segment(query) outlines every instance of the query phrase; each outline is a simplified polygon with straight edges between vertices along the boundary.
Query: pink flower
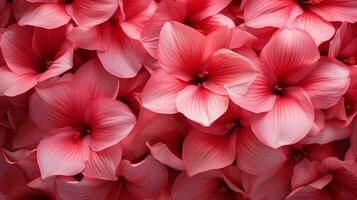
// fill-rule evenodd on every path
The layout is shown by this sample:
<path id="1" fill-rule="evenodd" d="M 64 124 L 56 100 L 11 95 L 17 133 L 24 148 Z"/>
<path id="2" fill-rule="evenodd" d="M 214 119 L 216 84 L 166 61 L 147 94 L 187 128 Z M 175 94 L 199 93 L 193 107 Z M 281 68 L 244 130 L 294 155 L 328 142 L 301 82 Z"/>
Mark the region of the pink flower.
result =
<path id="1" fill-rule="evenodd" d="M 33 128 L 23 130 L 22 134 L 18 135 L 15 144 L 22 145 L 29 145 L 40 141 L 37 148 L 37 155 L 39 167 L 43 178 L 55 175 L 74 175 L 81 172 L 85 169 L 84 174 L 90 177 L 98 177 L 106 179 L 113 179 L 115 172 L 114 164 L 120 162 L 121 146 L 116 144 L 127 136 L 136 123 L 135 117 L 126 105 L 114 99 L 117 95 L 119 84 L 118 80 L 114 77 L 105 72 L 98 60 L 91 60 L 79 69 L 73 77 L 69 77 L 68 80 L 62 80 L 43 87 L 37 88 L 36 93 L 31 97 L 30 106 L 30 118 Z M 28 137 L 33 137 L 29 144 Z M 104 165 L 106 168 L 100 168 Z"/>
<path id="2" fill-rule="evenodd" d="M 117 179 L 113 181 L 109 181 L 97 179 L 92 179 L 84 178 L 80 181 L 76 181 L 70 178 L 59 178 L 56 183 L 58 194 L 62 199 L 75 200 L 85 199 L 94 200 L 110 200 L 155 198 L 163 191 L 167 183 L 168 174 L 166 168 L 150 156 L 148 156 L 141 162 L 133 164 L 126 160 L 122 160 L 117 170 Z"/>
<path id="3" fill-rule="evenodd" d="M 156 112 L 170 114 L 178 112 L 182 113 L 188 118 L 205 126 L 208 126 L 225 113 L 228 107 L 229 98 L 224 87 L 226 85 L 235 85 L 240 92 L 244 92 L 256 76 L 257 72 L 253 63 L 245 57 L 227 49 L 220 49 L 215 51 L 214 45 L 207 44 L 208 40 L 204 35 L 193 29 L 177 22 L 167 22 L 161 30 L 158 58 L 162 69 L 157 70 L 149 80 L 143 91 L 142 98 L 144 107 Z"/>
<path id="4" fill-rule="evenodd" d="M 106 21 L 113 15 L 116 10 L 118 6 L 118 0 L 14 0 L 15 15 L 18 20 L 19 25 L 23 26 L 28 25 L 40 27 L 48 29 L 56 28 L 64 25 L 68 23 L 71 19 L 78 25 L 82 27 L 88 27 L 97 25 Z"/>
<path id="5" fill-rule="evenodd" d="M 133 1 L 124 0 L 119 6 L 117 10 L 111 18 L 104 22 L 96 26 L 88 27 L 77 27 L 69 34 L 69 38 L 75 45 L 77 47 L 90 50 L 96 50 L 99 58 L 106 70 L 110 73 L 121 78 L 132 78 L 137 75 L 142 66 L 147 54 L 139 39 L 145 23 L 152 15 L 156 8 L 156 4 L 153 0 Z"/>
<path id="6" fill-rule="evenodd" d="M 0 68 L 0 95 L 15 96 L 23 93 L 35 87 L 38 83 L 61 74 L 72 68 L 73 62 L 73 48 L 71 43 L 66 38 L 67 31 L 72 27 L 66 26 L 50 30 L 40 28 L 22 27 L 15 25 L 7 29 L 2 35 L 0 45 L 6 65 Z"/>
<path id="7" fill-rule="evenodd" d="M 357 15 L 355 11 L 357 7 L 357 2 L 353 0 L 339 1 L 341 0 L 259 0 L 255 1 L 247 1 L 244 8 L 244 16 L 246 25 L 256 28 L 260 28 L 272 26 L 280 28 L 286 25 L 302 29 L 308 32 L 315 41 L 316 45 L 320 45 L 321 43 L 330 39 L 334 35 L 335 30 L 331 23 L 335 21 L 343 22 L 346 21 L 353 23 L 357 21 Z"/>
<path id="8" fill-rule="evenodd" d="M 320 57 L 318 50 L 312 39 L 306 32 L 296 29 L 290 29 L 286 28 L 275 33 L 269 42 L 263 49 L 260 55 L 261 63 L 261 73 L 249 88 L 245 94 L 241 94 L 240 90 L 236 93 L 234 88 L 227 87 L 231 99 L 238 105 L 254 113 L 251 119 L 251 125 L 254 132 L 258 139 L 263 143 L 274 148 L 295 143 L 302 139 L 309 132 L 312 127 L 314 118 L 314 109 L 325 109 L 335 105 L 347 89 L 349 85 L 349 70 L 344 67 L 343 64 L 324 57 Z"/>
<path id="9" fill-rule="evenodd" d="M 195 28 L 203 32 L 208 33 L 223 27 L 227 27 L 232 28 L 235 26 L 234 22 L 228 17 L 224 15 L 219 13 L 224 8 L 232 1 L 230 0 L 222 0 L 218 1 L 212 0 L 164 0 L 159 3 L 157 10 L 150 21 L 146 24 L 144 28 L 145 30 L 141 36 L 141 40 L 145 48 L 152 57 L 157 58 L 158 50 L 158 45 L 159 41 L 160 31 L 165 23 L 169 21 L 176 21 Z"/>

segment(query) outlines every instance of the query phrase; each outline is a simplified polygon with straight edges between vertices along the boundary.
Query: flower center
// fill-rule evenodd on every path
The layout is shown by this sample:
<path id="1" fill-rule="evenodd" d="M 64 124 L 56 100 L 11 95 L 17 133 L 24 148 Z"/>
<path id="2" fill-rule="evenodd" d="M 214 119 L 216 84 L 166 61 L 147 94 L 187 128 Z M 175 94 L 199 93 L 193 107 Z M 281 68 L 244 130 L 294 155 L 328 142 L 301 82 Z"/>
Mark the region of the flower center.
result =
<path id="1" fill-rule="evenodd" d="M 229 130 L 242 126 L 241 122 L 239 121 L 241 120 L 234 120 L 234 121 L 227 123 L 225 124 L 227 125 L 225 125 L 228 130 Z"/>
<path id="2" fill-rule="evenodd" d="M 306 158 L 307 153 L 305 151 L 298 149 L 292 149 L 290 154 L 291 158 L 292 161 L 296 163 L 299 162 L 304 159 L 305 156 Z"/>
<path id="3" fill-rule="evenodd" d="M 273 93 L 278 96 L 282 96 L 284 91 L 284 87 L 283 87 L 279 84 L 277 84 L 273 89 Z"/>
<path id="4" fill-rule="evenodd" d="M 92 131 L 91 127 L 86 125 L 86 126 L 83 127 L 80 131 L 80 136 L 83 137 L 84 137 L 91 134 L 92 132 Z"/>
<path id="5" fill-rule="evenodd" d="M 66 5 L 71 4 L 72 4 L 74 0 L 63 0 Z"/>
<path id="6" fill-rule="evenodd" d="M 201 85 L 208 80 L 208 72 L 206 71 L 202 71 L 204 72 L 197 74 L 199 75 L 196 75 L 192 81 L 192 83 L 197 85 Z"/>
<path id="7" fill-rule="evenodd" d="M 342 57 L 341 57 L 336 58 L 345 64 L 348 65 L 353 65 L 357 64 L 357 62 L 355 58 L 356 57 L 351 56 L 353 57 L 346 58 Z"/>

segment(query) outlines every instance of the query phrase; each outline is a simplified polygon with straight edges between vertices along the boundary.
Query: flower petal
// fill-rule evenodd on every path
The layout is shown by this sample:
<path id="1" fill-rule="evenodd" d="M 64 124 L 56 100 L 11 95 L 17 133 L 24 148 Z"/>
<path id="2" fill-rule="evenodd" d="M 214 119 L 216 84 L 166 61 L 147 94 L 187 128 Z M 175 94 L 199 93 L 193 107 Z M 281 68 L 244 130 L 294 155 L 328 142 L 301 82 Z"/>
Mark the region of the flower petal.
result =
<path id="1" fill-rule="evenodd" d="M 73 1 L 73 3 L 66 6 L 66 10 L 67 12 L 78 25 L 82 27 L 88 27 L 97 25 L 102 23 L 108 20 L 113 15 L 116 10 L 118 6 L 118 0 L 82 0 L 78 1 Z"/>
<path id="2" fill-rule="evenodd" d="M 91 126 L 92 132 L 90 136 L 91 137 L 91 141 L 90 148 L 96 151 L 100 151 L 114 145 L 120 141 L 127 136 L 136 124 L 136 118 L 129 108 L 124 104 L 116 100 L 107 98 L 98 98 L 88 105 L 89 109 L 86 112 L 85 117 L 85 121 Z"/>
<path id="3" fill-rule="evenodd" d="M 309 34 L 304 31 L 297 29 L 284 28 L 276 32 L 268 43 L 263 49 L 261 53 L 261 58 L 263 66 L 262 71 L 269 77 L 274 78 L 278 81 L 282 82 L 286 84 L 294 84 L 300 80 L 312 71 L 316 65 L 317 62 L 320 57 L 319 51 L 313 40 Z"/>
<path id="4" fill-rule="evenodd" d="M 24 93 L 33 88 L 37 83 L 36 76 L 29 74 L 20 75 L 13 73 L 4 67 L 0 67 L 0 95 L 11 96 L 16 96 Z"/>
<path id="5" fill-rule="evenodd" d="M 353 23 L 357 22 L 357 14 L 355 11 L 357 7 L 357 2 L 353 0 L 329 0 L 325 2 L 323 2 L 318 6 L 313 6 L 309 7 L 309 9 L 326 20 L 329 21 L 338 21 L 342 22 L 346 21 L 352 23 Z M 337 13 L 332 15 L 331 14 L 331 13 Z"/>
<path id="6" fill-rule="evenodd" d="M 168 173 L 166 168 L 162 164 L 155 160 L 152 156 L 148 156 L 142 162 L 135 164 L 131 164 L 128 160 L 123 160 L 120 165 L 119 174 L 123 176 L 127 182 L 127 186 L 128 191 L 136 196 L 143 197 L 154 197 L 160 194 L 164 189 L 168 181 Z"/>
<path id="7" fill-rule="evenodd" d="M 228 107 L 229 101 L 229 97 L 225 96 L 218 95 L 213 93 L 208 90 L 198 86 L 192 85 L 183 89 L 178 95 L 176 100 L 176 104 L 177 110 L 191 120 L 201 124 L 205 126 L 209 126 L 216 120 L 225 113 Z"/>
<path id="8" fill-rule="evenodd" d="M 349 77 L 349 69 L 345 68 L 343 64 L 328 58 L 321 58 L 316 68 L 306 77 L 302 80 L 301 84 L 304 89 L 308 94 L 315 109 L 325 109 L 329 108 L 337 103 L 342 95 L 345 93 L 348 88 L 350 80 Z"/>
<path id="9" fill-rule="evenodd" d="M 158 57 L 162 68 L 168 73 L 184 81 L 189 81 L 197 74 L 199 69 L 203 63 L 204 59 L 204 45 L 206 41 L 205 37 L 201 33 L 196 30 L 192 28 L 177 22 L 168 22 L 162 27 L 159 42 L 159 53 Z"/>
<path id="10" fill-rule="evenodd" d="M 211 0 L 187 0 L 188 18 L 193 21 L 199 21 L 204 19 L 210 16 L 214 15 L 218 13 L 226 7 L 232 1 L 230 0 L 223 0 L 219 1 Z"/>
<path id="11" fill-rule="evenodd" d="M 85 161 L 88 159 L 90 151 L 89 148 L 89 138 L 76 139 L 78 133 L 70 129 L 65 129 L 53 136 L 46 138 L 42 139 L 38 146 L 37 151 L 37 160 L 40 170 L 42 179 L 52 176 L 57 175 L 64 175 L 71 176 L 80 173 L 85 167 Z"/>
<path id="12" fill-rule="evenodd" d="M 98 152 L 92 151 L 91 152 L 88 161 L 87 161 L 85 170 L 82 172 L 84 176 L 91 178 L 101 179 L 106 180 L 111 180 L 115 181 L 118 179 L 116 175 L 116 171 L 119 164 L 121 160 L 122 150 L 121 144 L 117 144 L 113 146 Z"/>
<path id="13" fill-rule="evenodd" d="M 183 171 L 184 169 L 183 161 L 170 151 L 166 144 L 161 143 L 157 143 L 151 146 L 147 143 L 147 145 L 150 150 L 151 154 L 155 159 L 164 164 L 174 169 Z"/>
<path id="14" fill-rule="evenodd" d="M 235 134 L 228 136 L 218 136 L 207 134 L 201 133 L 197 131 L 192 131 L 186 138 L 183 144 L 183 151 L 182 155 L 187 175 L 189 176 L 193 176 L 199 173 L 214 169 L 219 169 L 227 166 L 233 163 L 235 156 L 236 142 L 236 138 Z"/>
<path id="15" fill-rule="evenodd" d="M 286 95 L 281 96 L 276 102 L 273 108 L 269 112 L 253 115 L 251 119 L 251 125 L 254 132 L 258 139 L 263 143 L 271 147 L 276 148 L 285 145 L 294 144 L 306 136 L 312 127 L 314 116 L 314 110 L 310 101 L 306 93 L 300 88 L 290 88 L 286 90 Z"/>
<path id="16" fill-rule="evenodd" d="M 203 83 L 203 86 L 208 89 L 217 94 L 228 95 L 224 86 L 234 86 L 236 90 L 234 91 L 239 91 L 238 87 L 241 89 L 240 93 L 245 93 L 250 85 L 255 79 L 258 73 L 255 64 L 247 58 L 227 49 L 221 49 L 216 51 L 206 63 L 206 68 L 209 77 L 207 81 Z"/>
<path id="17" fill-rule="evenodd" d="M 171 76 L 161 69 L 159 69 L 152 74 L 143 91 L 141 97 L 143 106 L 148 109 L 159 113 L 172 114 L 177 112 L 176 107 L 176 99 L 180 91 L 188 85 L 184 82 Z"/>

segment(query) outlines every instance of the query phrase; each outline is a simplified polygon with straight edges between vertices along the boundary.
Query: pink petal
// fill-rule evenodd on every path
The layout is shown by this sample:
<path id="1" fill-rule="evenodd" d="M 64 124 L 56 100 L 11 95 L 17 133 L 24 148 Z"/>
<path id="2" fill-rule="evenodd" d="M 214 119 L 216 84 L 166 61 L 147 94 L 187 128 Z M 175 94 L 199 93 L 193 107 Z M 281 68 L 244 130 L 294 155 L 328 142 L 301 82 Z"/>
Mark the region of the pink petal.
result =
<path id="1" fill-rule="evenodd" d="M 322 18 L 315 14 L 310 12 L 304 12 L 304 13 L 296 18 L 292 23 L 292 27 L 298 28 L 304 30 L 310 34 L 310 35 L 314 40 L 316 45 L 318 46 L 322 43 L 328 40 L 333 36 L 335 32 L 335 28 L 332 25 L 332 24 L 327 21 L 323 20 Z"/>
<path id="2" fill-rule="evenodd" d="M 111 32 L 111 28 L 110 23 L 104 23 L 97 26 L 87 27 L 77 27 L 73 28 L 68 37 L 74 44 L 77 47 L 90 50 L 96 50 L 103 51 L 108 49 L 108 45 L 110 42 Z"/>
<path id="3" fill-rule="evenodd" d="M 20 75 L 13 73 L 4 67 L 0 67 L 0 95 L 11 96 L 16 96 L 24 93 L 33 88 L 37 83 L 36 76 L 29 74 Z"/>
<path id="4" fill-rule="evenodd" d="M 219 179 L 220 176 L 220 172 L 216 170 L 213 170 L 208 172 L 202 173 L 192 177 L 186 177 L 185 173 L 181 173 L 176 179 L 174 184 L 172 187 L 172 199 L 180 199 L 185 200 L 196 199 L 205 200 L 212 199 L 216 193 L 220 183 L 223 180 Z"/>
<path id="5" fill-rule="evenodd" d="M 161 29 L 159 44 L 159 53 L 158 57 L 162 68 L 168 73 L 184 81 L 190 81 L 193 77 L 195 75 L 199 73 L 199 69 L 203 63 L 204 59 L 204 45 L 206 41 L 204 35 L 194 29 L 180 23 L 176 22 L 167 22 Z"/>
<path id="6" fill-rule="evenodd" d="M 301 83 L 302 86 L 309 96 L 314 107 L 320 109 L 325 109 L 329 108 L 337 103 L 341 96 L 345 93 L 348 88 L 349 84 L 349 71 L 342 63 L 326 58 L 321 58 L 317 66 Z"/>
<path id="7" fill-rule="evenodd" d="M 353 0 L 330 0 L 322 3 L 318 6 L 313 6 L 309 7 L 309 9 L 326 20 L 329 21 L 338 21 L 342 22 L 346 21 L 352 23 L 357 22 L 357 12 L 356 14 L 355 10 L 357 7 L 357 2 Z M 337 13 L 332 15 L 331 14 L 331 13 Z"/>
<path id="8" fill-rule="evenodd" d="M 158 46 L 160 31 L 165 23 L 165 22 L 170 21 L 176 21 L 183 22 L 186 15 L 186 6 L 183 2 L 179 1 L 171 0 L 167 0 L 159 2 L 157 9 L 155 13 L 152 17 L 146 24 L 143 29 L 141 37 L 141 41 L 144 47 L 152 57 L 157 58 L 158 50 Z"/>
<path id="9" fill-rule="evenodd" d="M 122 150 L 121 144 L 117 144 L 113 146 L 98 152 L 92 151 L 91 152 L 84 171 L 83 170 L 83 175 L 90 178 L 94 178 L 106 180 L 111 180 L 115 181 L 118 179 L 116 175 L 116 171 L 119 164 L 121 160 Z"/>
<path id="10" fill-rule="evenodd" d="M 42 139 L 38 146 L 37 151 L 37 160 L 40 170 L 42 179 L 56 175 L 64 175 L 71 176 L 80 173 L 85 167 L 85 161 L 88 160 L 89 154 L 90 153 L 89 146 L 89 138 L 82 138 L 84 139 L 76 138 L 78 133 L 77 133 L 70 129 L 66 129 L 61 132 L 47 138 Z"/>
<path id="11" fill-rule="evenodd" d="M 268 43 L 263 49 L 261 53 L 261 58 L 263 66 L 262 71 L 268 76 L 276 79 L 286 84 L 294 84 L 300 80 L 305 76 L 311 72 L 314 68 L 320 56 L 318 49 L 315 44 L 313 40 L 309 34 L 305 32 L 298 29 L 292 29 L 286 28 L 280 30 L 273 35 L 271 39 Z"/>
<path id="12" fill-rule="evenodd" d="M 266 112 L 272 109 L 277 98 L 272 92 L 272 88 L 274 87 L 266 77 L 260 74 L 259 74 L 249 87 L 246 93 L 241 93 L 240 87 L 236 88 L 235 86 L 227 86 L 226 88 L 231 100 L 236 104 L 245 109 L 252 112 L 257 113 Z"/>
<path id="13" fill-rule="evenodd" d="M 319 133 L 319 134 L 315 136 L 311 136 L 304 138 L 304 143 L 309 144 L 325 144 L 338 140 L 344 139 L 349 137 L 351 132 L 351 127 L 336 127 L 331 124 L 327 123 L 326 123 L 324 127 Z"/>
<path id="14" fill-rule="evenodd" d="M 216 120 L 225 113 L 228 107 L 229 101 L 229 97 L 225 96 L 218 95 L 213 93 L 208 90 L 198 86 L 192 85 L 183 89 L 178 95 L 176 101 L 176 106 L 178 111 L 183 114 L 189 119 L 205 126 L 209 126 Z"/>
<path id="15" fill-rule="evenodd" d="M 37 68 L 38 62 L 36 61 L 37 57 L 34 53 L 32 47 L 33 29 L 26 27 L 13 26 L 2 34 L 0 44 L 2 50 L 2 54 L 5 61 L 7 65 L 11 71 L 17 74 L 36 73 L 35 69 Z"/>
<path id="16" fill-rule="evenodd" d="M 193 176 L 199 173 L 214 169 L 219 169 L 227 166 L 233 163 L 235 158 L 236 138 L 234 133 L 232 136 L 216 136 L 208 134 L 204 134 L 196 131 L 192 131 L 186 138 L 183 144 L 183 151 L 182 155 L 187 175 L 189 176 Z"/>
<path id="17" fill-rule="evenodd" d="M 122 78 L 131 78 L 135 76 L 140 70 L 146 56 L 146 53 L 143 47 L 139 41 L 129 38 L 123 31 L 120 27 L 113 27 L 112 36 L 108 45 L 108 49 L 104 51 L 98 51 L 98 56 L 103 65 L 107 71 L 116 76 Z"/>
<path id="18" fill-rule="evenodd" d="M 143 106 L 148 109 L 156 112 L 161 113 L 172 114 L 177 112 L 176 107 L 176 99 L 180 91 L 186 87 L 187 83 L 173 77 L 161 69 L 158 70 L 152 74 L 143 91 L 141 97 Z"/>
<path id="19" fill-rule="evenodd" d="M 91 149 L 96 151 L 100 151 L 113 145 L 117 143 L 127 136 L 136 124 L 136 118 L 128 107 L 124 104 L 116 100 L 107 98 L 98 98 L 91 103 L 86 111 L 85 117 L 85 121 L 91 126 L 92 132 L 90 136 L 91 138 Z"/>
<path id="20" fill-rule="evenodd" d="M 312 187 L 313 186 L 302 186 L 304 187 L 297 188 L 297 189 L 292 191 L 286 198 L 286 200 L 299 200 L 303 199 L 316 200 L 327 199 L 331 199 L 325 193 L 324 195 L 324 191 L 320 189 Z"/>
<path id="21" fill-rule="evenodd" d="M 286 90 L 286 96 L 281 96 L 276 102 L 273 108 L 269 112 L 257 114 L 252 116 L 251 121 L 252 128 L 255 134 L 260 141 L 265 144 L 271 147 L 276 148 L 285 145 L 293 144 L 297 142 L 307 135 L 311 128 L 314 118 L 314 111 L 311 103 L 306 93 L 300 88 L 290 88 Z M 267 134 L 266 130 L 269 130 L 269 134 Z"/>
<path id="22" fill-rule="evenodd" d="M 288 0 L 257 0 L 253 1 L 249 1 L 245 4 L 244 13 L 244 17 L 246 25 L 255 28 L 262 28 L 271 26 L 279 28 L 283 26 L 286 22 L 291 14 L 292 10 L 297 8 L 298 4 L 292 1 Z"/>
<path id="23" fill-rule="evenodd" d="M 255 79 L 258 73 L 255 65 L 247 58 L 227 49 L 221 49 L 216 51 L 206 63 L 206 68 L 209 77 L 207 81 L 203 83 L 203 86 L 208 89 L 217 94 L 227 95 L 226 91 L 225 86 L 231 86 L 235 88 L 235 90 L 241 93 L 245 93 L 250 85 Z M 240 92 L 238 88 L 240 88 Z"/>
<path id="24" fill-rule="evenodd" d="M 182 159 L 178 158 L 175 154 L 173 154 L 167 146 L 166 144 L 161 143 L 157 143 L 151 146 L 150 146 L 148 142 L 147 145 L 150 150 L 151 154 L 155 159 L 164 164 L 174 169 L 179 170 L 184 170 L 184 167 Z"/>
<path id="25" fill-rule="evenodd" d="M 204 19 L 210 16 L 214 15 L 218 13 L 226 7 L 232 1 L 230 0 L 223 0 L 219 1 L 211 0 L 187 0 L 188 17 L 191 21 L 199 21 Z"/>
<path id="26" fill-rule="evenodd" d="M 206 33 L 210 33 L 216 30 L 218 30 L 222 28 L 234 28 L 235 26 L 235 25 L 232 19 L 225 15 L 221 14 L 216 14 L 196 23 L 195 26 L 196 29 L 202 30 Z"/>
<path id="27" fill-rule="evenodd" d="M 247 173 L 254 175 L 260 175 L 268 173 L 273 170 L 280 167 L 288 159 L 282 149 L 274 149 L 263 144 L 259 142 L 259 141 L 254 135 L 251 131 L 246 131 L 244 132 L 238 133 L 237 144 L 237 153 L 236 158 L 237 166 L 242 170 Z"/>
<path id="28" fill-rule="evenodd" d="M 67 13 L 63 4 L 55 3 L 29 3 L 24 0 L 21 0 L 15 4 L 15 11 L 18 15 L 18 24 L 22 26 L 27 25 L 45 28 L 47 29 L 51 29 L 59 27 L 68 23 L 71 18 Z"/>
<path id="29" fill-rule="evenodd" d="M 75 81 L 80 85 L 85 87 L 95 97 L 105 97 L 114 98 L 117 96 L 119 88 L 119 80 L 107 72 L 99 61 L 98 59 L 92 59 L 83 65 L 77 71 L 75 75 Z"/>
<path id="30" fill-rule="evenodd" d="M 79 182 L 72 180 L 67 180 L 70 178 L 57 178 L 56 181 L 56 187 L 57 193 L 62 199 L 79 200 L 84 200 L 82 199 L 91 200 L 106 200 L 109 194 L 112 190 L 114 185 L 113 182 L 104 180 L 96 179 L 89 179 L 85 178 Z"/>
<path id="31" fill-rule="evenodd" d="M 135 164 L 131 164 L 128 160 L 123 160 L 120 165 L 119 174 L 124 177 L 127 182 L 126 186 L 129 192 L 136 196 L 143 197 L 154 197 L 160 194 L 164 189 L 168 181 L 168 173 L 165 167 L 151 156 L 147 156 L 142 162 Z"/>
<path id="32" fill-rule="evenodd" d="M 319 161 L 310 161 L 306 159 L 305 159 L 301 161 L 296 165 L 295 165 L 291 183 L 293 189 L 306 185 L 320 178 L 321 175 L 318 169 L 318 167 L 320 163 Z"/>
<path id="33" fill-rule="evenodd" d="M 66 10 L 67 12 L 78 25 L 82 27 L 88 27 L 97 25 L 102 23 L 108 20 L 113 15 L 116 10 L 118 6 L 118 0 L 82 0 L 78 1 L 74 1 L 70 4 L 66 6 Z"/>

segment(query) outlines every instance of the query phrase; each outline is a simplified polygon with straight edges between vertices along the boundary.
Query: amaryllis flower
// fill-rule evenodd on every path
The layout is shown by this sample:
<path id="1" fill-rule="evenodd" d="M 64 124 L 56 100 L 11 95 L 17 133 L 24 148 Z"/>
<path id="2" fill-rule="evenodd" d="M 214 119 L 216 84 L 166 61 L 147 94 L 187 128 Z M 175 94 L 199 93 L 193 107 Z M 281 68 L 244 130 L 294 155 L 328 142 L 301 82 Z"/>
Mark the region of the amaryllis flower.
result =
<path id="1" fill-rule="evenodd" d="M 349 70 L 341 63 L 324 57 L 320 57 L 319 52 L 311 37 L 306 32 L 296 29 L 285 28 L 276 32 L 268 43 L 263 49 L 260 55 L 261 61 L 261 73 L 251 85 L 245 94 L 237 94 L 241 91 L 235 92 L 233 88 L 228 88 L 228 92 L 232 100 L 240 106 L 254 113 L 251 119 L 251 126 L 258 139 L 263 143 L 274 148 L 277 148 L 284 145 L 294 144 L 306 136 L 312 127 L 314 118 L 314 109 L 326 109 L 336 104 L 347 89 L 349 85 Z"/>
<path id="2" fill-rule="evenodd" d="M 117 95 L 119 84 L 118 80 L 106 72 L 98 60 L 91 60 L 80 68 L 73 77 L 41 87 L 37 88 L 35 94 L 31 97 L 30 106 L 30 120 L 33 126 L 18 133 L 14 142 L 15 146 L 40 142 L 37 148 L 37 154 L 38 162 L 41 172 L 43 178 L 55 175 L 74 175 L 83 171 L 85 175 L 109 179 L 113 179 L 115 168 L 107 169 L 114 166 L 105 162 L 115 163 L 120 161 L 121 150 L 121 146 L 116 144 L 126 137 L 134 126 L 136 122 L 135 117 L 126 105 L 114 99 Z M 106 166 L 103 172 L 100 172 L 103 166 Z"/>
<path id="3" fill-rule="evenodd" d="M 109 181 L 97 179 L 84 178 L 80 181 L 77 181 L 70 177 L 57 179 L 56 184 L 57 193 L 62 199 L 71 200 L 80 200 L 84 198 L 90 200 L 110 200 L 133 199 L 148 199 L 157 197 L 164 189 L 168 180 L 168 172 L 164 166 L 150 156 L 148 156 L 141 162 L 133 164 L 126 160 L 122 160 L 117 170 L 117 179 L 113 181 Z"/>
<path id="4" fill-rule="evenodd" d="M 311 35 L 317 45 L 318 45 L 334 36 L 335 30 L 331 23 L 335 21 L 343 22 L 345 21 L 353 23 L 357 21 L 357 15 L 355 11 L 357 7 L 357 2 L 353 0 L 339 1 L 341 0 L 258 0 L 256 1 L 247 1 L 244 8 L 244 17 L 246 25 L 256 28 L 260 28 L 272 26 L 280 28 L 287 25 L 305 30 Z"/>
<path id="5" fill-rule="evenodd" d="M 234 22 L 228 17 L 218 12 L 222 11 L 232 0 L 222 0 L 218 1 L 212 0 L 164 0 L 159 3 L 157 10 L 150 21 L 146 24 L 144 28 L 145 30 L 141 36 L 141 40 L 145 48 L 152 57 L 157 58 L 158 45 L 159 41 L 160 31 L 165 23 L 169 21 L 176 21 L 195 28 L 201 31 L 201 32 L 208 33 L 223 27 L 227 27 L 231 28 L 235 27 Z"/>
<path id="6" fill-rule="evenodd" d="M 15 25 L 7 29 L 2 35 L 0 45 L 6 65 L 0 68 L 0 95 L 15 96 L 23 93 L 29 90 L 38 84 L 38 83 L 61 74 L 72 68 L 73 62 L 73 45 L 65 37 L 71 26 L 65 26 L 55 29 L 49 30 L 40 28 L 22 27 Z"/>
<path id="7" fill-rule="evenodd" d="M 297 165 L 294 169 L 294 173 L 292 177 L 292 187 L 294 190 L 287 196 L 286 200 L 297 200 L 306 198 L 315 199 L 354 199 L 356 196 L 357 175 L 356 170 L 357 165 L 355 161 L 342 161 L 338 159 L 333 157 L 329 157 L 321 162 L 304 160 Z"/>
<path id="8" fill-rule="evenodd" d="M 156 3 L 152 0 L 136 1 L 120 0 L 120 4 L 117 10 L 109 20 L 96 26 L 90 27 L 77 27 L 69 34 L 69 38 L 75 45 L 77 47 L 90 50 L 96 50 L 99 58 L 106 70 L 117 77 L 124 78 L 130 78 L 135 77 L 141 68 L 147 54 L 139 39 L 145 23 L 152 15 L 156 8 Z"/>
<path id="9" fill-rule="evenodd" d="M 177 22 L 167 22 L 162 29 L 160 37 L 158 58 L 162 69 L 159 69 L 152 75 L 143 91 L 142 98 L 143 106 L 155 112 L 170 114 L 179 112 L 183 114 L 188 118 L 205 126 L 208 126 L 226 112 L 229 102 L 229 98 L 224 86 L 227 85 L 235 86 L 238 91 L 244 93 L 251 82 L 255 79 L 257 72 L 254 64 L 247 58 L 227 49 L 216 49 L 214 44 L 210 45 L 209 41 L 205 36 L 194 29 Z"/>
<path id="10" fill-rule="evenodd" d="M 93 26 L 97 25 L 106 21 L 113 15 L 116 10 L 118 6 L 118 0 L 14 0 L 15 15 L 18 20 L 18 25 L 28 25 L 40 27 L 48 29 L 56 28 L 64 25 L 68 23 L 71 19 L 78 25 L 82 27 L 86 27 Z"/>

